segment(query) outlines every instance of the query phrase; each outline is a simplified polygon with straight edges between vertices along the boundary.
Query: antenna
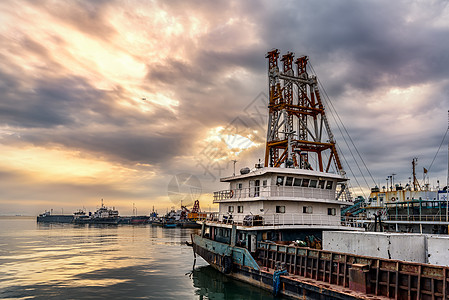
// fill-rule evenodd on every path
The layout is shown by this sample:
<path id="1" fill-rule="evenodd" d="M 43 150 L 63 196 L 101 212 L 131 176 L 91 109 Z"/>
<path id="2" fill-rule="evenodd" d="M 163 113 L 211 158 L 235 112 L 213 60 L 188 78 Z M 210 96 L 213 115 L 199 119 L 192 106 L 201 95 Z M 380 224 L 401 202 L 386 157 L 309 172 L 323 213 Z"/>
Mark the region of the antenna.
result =
<path id="1" fill-rule="evenodd" d="M 448 222 L 449 212 L 449 138 L 448 140 L 448 171 L 447 176 L 446 193 L 446 222 Z M 448 126 L 447 130 L 449 130 L 449 109 L 448 112 Z M 449 230 L 449 226 L 448 224 L 448 228 Z"/>
<path id="2" fill-rule="evenodd" d="M 233 163 L 233 176 L 235 176 L 235 167 L 237 160 L 231 160 Z"/>
<path id="3" fill-rule="evenodd" d="M 393 190 L 394 184 L 394 176 L 398 174 L 392 173 L 391 176 L 392 180 L 391 184 L 392 188 L 391 190 Z"/>

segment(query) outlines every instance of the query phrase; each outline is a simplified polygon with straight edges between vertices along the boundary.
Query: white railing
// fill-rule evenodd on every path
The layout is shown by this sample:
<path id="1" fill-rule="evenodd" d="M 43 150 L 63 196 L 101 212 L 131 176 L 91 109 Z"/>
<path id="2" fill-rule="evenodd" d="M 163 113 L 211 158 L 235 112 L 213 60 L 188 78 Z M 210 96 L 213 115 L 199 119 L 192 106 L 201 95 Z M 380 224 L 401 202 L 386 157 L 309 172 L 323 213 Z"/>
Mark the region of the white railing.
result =
<path id="1" fill-rule="evenodd" d="M 407 215 L 401 214 L 403 215 L 387 215 L 387 220 L 390 221 L 437 221 L 446 222 L 446 215 Z"/>
<path id="2" fill-rule="evenodd" d="M 342 226 L 351 227 L 357 227 L 359 228 L 364 227 L 364 223 L 368 220 L 366 218 L 362 217 L 343 216 L 341 216 L 341 224 Z"/>
<path id="3" fill-rule="evenodd" d="M 335 216 L 316 214 L 278 214 L 250 215 L 234 214 L 236 215 L 228 214 L 211 213 L 208 220 L 225 224 L 234 224 L 246 226 L 262 226 L 285 225 L 326 225 L 337 226 L 342 225 L 340 216 Z"/>
<path id="4" fill-rule="evenodd" d="M 233 200 L 242 198 L 263 197 L 295 197 L 327 199 L 335 200 L 337 195 L 334 190 L 330 190 L 318 188 L 303 187 L 289 186 L 279 186 L 275 185 L 273 186 L 244 188 L 242 189 L 225 190 L 214 192 L 214 202 L 218 201 L 227 200 Z"/>

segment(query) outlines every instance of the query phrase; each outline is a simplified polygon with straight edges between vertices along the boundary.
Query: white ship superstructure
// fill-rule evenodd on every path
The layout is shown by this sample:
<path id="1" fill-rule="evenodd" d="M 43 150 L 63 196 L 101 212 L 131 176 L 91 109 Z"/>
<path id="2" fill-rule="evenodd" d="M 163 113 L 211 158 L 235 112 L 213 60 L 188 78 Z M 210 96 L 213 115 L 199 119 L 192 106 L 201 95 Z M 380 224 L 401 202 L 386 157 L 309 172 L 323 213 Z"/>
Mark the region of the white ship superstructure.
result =
<path id="1" fill-rule="evenodd" d="M 313 229 L 322 228 L 331 228 L 336 229 L 341 228 L 340 206 L 347 203 L 337 199 L 338 193 L 336 187 L 348 180 L 340 175 L 301 169 L 265 167 L 267 168 L 257 168 L 250 172 L 220 179 L 224 182 L 228 182 L 231 187 L 227 190 L 219 191 L 214 193 L 214 202 L 219 204 L 219 213 L 215 216 L 215 220 L 226 223 L 233 223 L 246 226 L 250 225 L 267 226 L 278 229 L 282 228 L 297 229 L 309 228 L 313 225 Z"/>

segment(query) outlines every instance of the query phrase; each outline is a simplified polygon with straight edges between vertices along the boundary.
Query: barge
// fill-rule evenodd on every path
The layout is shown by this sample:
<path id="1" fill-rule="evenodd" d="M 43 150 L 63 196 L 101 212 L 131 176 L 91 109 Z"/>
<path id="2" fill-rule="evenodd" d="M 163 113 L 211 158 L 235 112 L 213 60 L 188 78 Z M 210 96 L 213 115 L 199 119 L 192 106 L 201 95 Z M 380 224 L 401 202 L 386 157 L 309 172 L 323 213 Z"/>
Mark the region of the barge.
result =
<path id="1" fill-rule="evenodd" d="M 43 213 L 38 215 L 37 218 L 37 222 L 44 223 L 72 223 L 74 219 L 74 216 L 72 215 L 54 214 L 53 215 L 51 211 L 46 211 Z"/>
<path id="2" fill-rule="evenodd" d="M 444 299 L 449 299 L 449 267 L 440 266 L 386 259 L 321 250 L 269 242 L 259 242 L 256 257 L 243 248 L 218 246 L 194 235 L 194 251 L 207 260 L 212 266 L 237 279 L 296 299 Z M 232 259 L 232 265 L 228 264 Z"/>

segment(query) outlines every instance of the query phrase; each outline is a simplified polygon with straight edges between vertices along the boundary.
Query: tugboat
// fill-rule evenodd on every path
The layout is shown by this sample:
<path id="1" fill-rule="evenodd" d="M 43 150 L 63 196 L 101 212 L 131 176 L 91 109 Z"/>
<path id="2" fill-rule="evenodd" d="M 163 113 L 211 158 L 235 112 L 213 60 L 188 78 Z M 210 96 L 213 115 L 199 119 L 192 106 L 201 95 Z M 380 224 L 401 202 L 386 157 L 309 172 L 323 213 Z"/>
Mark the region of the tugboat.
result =
<path id="1" fill-rule="evenodd" d="M 240 174 L 222 178 L 221 182 L 229 182 L 229 188 L 214 193 L 214 203 L 218 203 L 220 211 L 203 222 L 200 235 L 192 235 L 193 250 L 216 269 L 232 277 L 263 287 L 270 287 L 274 279 L 264 282 L 265 278 L 272 278 L 276 271 L 282 272 L 282 266 L 271 269 L 262 266 L 261 247 L 268 245 L 307 245 L 319 248 L 323 230 L 356 230 L 363 231 L 363 228 L 355 228 L 342 223 L 341 214 L 341 206 L 352 204 L 346 178 L 318 89 L 317 78 L 307 73 L 307 55 L 296 59 L 297 75 L 293 72 L 293 60 L 294 54 L 289 52 L 282 57 L 283 69 L 281 73 L 278 66 L 279 50 L 268 51 L 269 83 L 269 113 L 265 160 L 265 164 L 257 163 L 254 169 L 244 168 L 240 170 Z"/>

